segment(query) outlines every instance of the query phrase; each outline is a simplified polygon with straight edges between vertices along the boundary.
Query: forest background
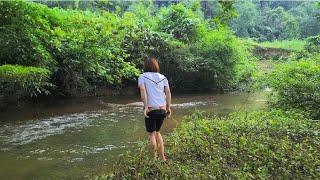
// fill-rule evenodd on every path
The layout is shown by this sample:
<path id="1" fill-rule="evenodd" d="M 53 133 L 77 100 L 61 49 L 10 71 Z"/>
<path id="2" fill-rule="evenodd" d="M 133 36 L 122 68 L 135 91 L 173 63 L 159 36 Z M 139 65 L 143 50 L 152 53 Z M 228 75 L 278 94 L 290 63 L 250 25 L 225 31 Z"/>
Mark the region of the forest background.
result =
<path id="1" fill-rule="evenodd" d="M 256 58 L 251 54 L 255 42 L 260 43 L 270 41 L 290 41 L 285 47 L 290 47 L 294 41 L 301 49 L 304 45 L 306 37 L 318 35 L 320 31 L 319 12 L 316 2 L 264 1 L 227 2 L 209 1 L 148 1 L 38 1 L 34 2 L 14 1 L 0 1 L 0 54 L 1 100 L 5 103 L 15 103 L 21 99 L 30 97 L 36 100 L 40 97 L 73 97 L 106 95 L 112 92 L 123 92 L 126 87 L 135 87 L 135 79 L 141 72 L 143 61 L 150 55 L 160 60 L 161 72 L 168 77 L 173 90 L 182 92 L 190 91 L 214 90 L 219 91 L 245 89 L 257 73 Z"/>
<path id="2" fill-rule="evenodd" d="M 125 158 L 119 163 L 110 177 L 134 179 L 147 179 L 176 177 L 180 179 L 218 178 L 277 179 L 314 179 L 320 176 L 319 142 L 320 94 L 320 3 L 314 1 L 153 1 L 77 1 L 0 1 L 0 106 L 6 108 L 8 104 L 18 104 L 23 99 L 37 101 L 41 99 L 92 96 L 132 93 L 137 92 L 136 79 L 141 72 L 144 60 L 150 56 L 158 58 L 161 68 L 161 73 L 168 77 L 173 92 L 204 91 L 249 91 L 270 87 L 271 92 L 268 98 L 269 110 L 261 112 L 237 112 L 227 117 L 208 117 L 197 113 L 185 118 L 185 122 L 166 138 L 167 155 L 173 159 L 164 165 L 146 158 L 148 153 L 144 146 L 132 157 Z M 270 62 L 271 68 L 261 68 L 261 60 Z"/>

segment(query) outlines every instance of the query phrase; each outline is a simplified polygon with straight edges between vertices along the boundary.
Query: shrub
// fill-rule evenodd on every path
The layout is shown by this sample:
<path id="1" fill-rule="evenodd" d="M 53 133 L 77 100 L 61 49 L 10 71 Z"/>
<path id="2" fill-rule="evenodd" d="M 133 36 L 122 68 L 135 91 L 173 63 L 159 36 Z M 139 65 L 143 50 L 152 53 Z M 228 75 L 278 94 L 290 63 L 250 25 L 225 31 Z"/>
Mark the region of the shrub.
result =
<path id="1" fill-rule="evenodd" d="M 183 42 L 192 42 L 197 35 L 197 31 L 199 24 L 198 20 L 195 16 L 194 12 L 190 9 L 186 8 L 184 4 L 180 3 L 176 5 L 171 5 L 167 8 L 162 6 L 161 10 L 156 19 L 157 24 L 157 28 L 160 32 L 164 32 L 172 35 L 174 38 Z"/>
<path id="2" fill-rule="evenodd" d="M 24 95 L 27 95 L 31 97 L 37 96 L 41 94 L 50 94 L 50 88 L 54 87 L 54 85 L 50 83 L 50 78 L 51 72 L 44 68 L 26 67 L 22 66 L 6 65 L 2 65 L 0 68 L 0 88 L 2 92 L 6 95 L 12 94 L 19 98 Z"/>
<path id="3" fill-rule="evenodd" d="M 131 34 L 137 28 L 135 24 L 137 21 L 133 13 L 125 13 L 121 18 L 115 14 L 104 12 L 100 15 L 89 11 L 78 11 L 54 9 L 53 11 L 60 17 L 61 23 L 61 27 L 56 27 L 52 32 L 52 40 L 50 47 L 53 56 L 59 64 L 59 68 L 56 75 L 59 86 L 68 93 L 75 90 L 85 90 L 90 91 L 91 85 L 108 85 L 112 84 L 115 86 L 121 84 L 124 79 L 132 79 L 138 76 L 138 72 L 133 63 L 124 61 L 130 56 L 122 46 L 125 42 L 123 37 L 127 34 Z"/>
<path id="4" fill-rule="evenodd" d="M 318 137 L 320 125 L 318 122 L 307 119 L 298 114 L 290 114 L 280 111 L 272 111 L 270 112 L 258 112 L 234 114 L 223 118 L 215 117 L 211 118 L 196 114 L 187 117 L 181 126 L 165 138 L 166 154 L 169 160 L 165 163 L 161 163 L 157 161 L 150 161 L 150 156 L 145 144 L 130 158 L 130 153 L 122 157 L 119 163 L 115 168 L 113 178 L 118 179 L 168 179 L 172 178 L 177 179 L 266 179 L 313 179 L 320 176 L 319 142 Z"/>
<path id="5" fill-rule="evenodd" d="M 308 37 L 306 41 L 307 41 L 306 46 L 305 44 L 305 49 L 308 53 L 315 54 L 320 53 L 320 35 L 316 36 L 314 36 Z"/>
<path id="6" fill-rule="evenodd" d="M 96 87 L 118 87 L 136 78 L 145 59 L 150 54 L 159 59 L 161 66 L 161 72 L 167 76 L 174 88 L 184 89 L 188 88 L 203 89 L 234 87 L 237 82 L 247 80 L 255 69 L 255 64 L 251 60 L 248 53 L 240 44 L 232 33 L 226 29 L 215 30 L 203 19 L 199 3 L 195 3 L 189 8 L 182 4 L 171 5 L 154 16 L 150 10 L 152 3 L 148 5 L 149 10 L 142 11 L 135 14 L 128 12 L 120 13 L 120 8 L 112 13 L 102 10 L 96 12 L 56 8 L 52 9 L 32 2 L 16 1 L 5 1 L 0 3 L 0 41 L 5 43 L 0 44 L 0 65 L 7 64 L 16 64 L 25 66 L 44 67 L 52 72 L 52 83 L 57 86 L 58 94 L 73 96 L 90 95 Z M 140 3 L 136 8 L 142 9 L 146 7 Z"/>
<path id="7" fill-rule="evenodd" d="M 199 78 L 203 85 L 213 85 L 226 88 L 233 87 L 239 82 L 249 78 L 253 74 L 256 69 L 256 64 L 249 52 L 241 43 L 238 39 L 228 31 L 218 30 L 213 30 L 207 32 L 204 36 L 191 46 L 191 52 L 196 56 L 195 63 L 197 67 L 197 73 L 199 74 L 200 78 Z M 214 76 L 217 75 L 217 78 Z"/>
<path id="8" fill-rule="evenodd" d="M 286 63 L 278 64 L 270 74 L 268 80 L 269 84 L 273 91 L 272 92 L 269 100 L 271 107 L 281 109 L 287 110 L 294 109 L 305 111 L 313 118 L 320 119 L 320 64 L 319 66 L 320 59 L 320 55 L 318 57 L 296 61 Z"/>
<path id="9" fill-rule="evenodd" d="M 43 5 L 39 5 L 34 3 L 28 3 L 20 1 L 0 1 L 0 65 L 5 64 L 17 64 L 25 66 L 49 66 L 52 71 L 55 64 L 55 62 L 48 50 L 47 46 L 51 38 L 50 36 L 50 32 L 57 23 L 57 17 L 51 12 L 49 8 Z"/>
<path id="10" fill-rule="evenodd" d="M 105 12 L 95 13 L 89 11 L 67 10 L 63 10 L 58 8 L 52 9 L 45 6 L 30 2 L 16 1 L 0 2 L 0 41 L 5 43 L 0 43 L 0 64 L 17 64 L 27 66 L 44 67 L 50 70 L 53 74 L 53 83 L 57 85 L 60 93 L 68 95 L 77 95 L 78 91 L 88 93 L 94 86 L 111 85 L 116 86 L 122 83 L 126 79 L 133 79 L 138 75 L 138 71 L 135 67 L 133 63 L 125 61 L 129 55 L 122 47 L 125 42 L 123 37 L 127 34 L 132 34 L 136 27 L 137 19 L 133 13 L 125 13 L 120 17 L 118 14 Z"/>

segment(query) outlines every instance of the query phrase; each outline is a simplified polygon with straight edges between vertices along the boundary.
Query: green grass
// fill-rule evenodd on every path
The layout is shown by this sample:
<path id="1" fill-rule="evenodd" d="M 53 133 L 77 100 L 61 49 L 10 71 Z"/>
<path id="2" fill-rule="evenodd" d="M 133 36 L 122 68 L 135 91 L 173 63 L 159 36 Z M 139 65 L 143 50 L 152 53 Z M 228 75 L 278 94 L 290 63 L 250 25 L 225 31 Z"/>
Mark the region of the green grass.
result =
<path id="1" fill-rule="evenodd" d="M 249 43 L 250 44 L 260 46 L 262 47 L 277 48 L 289 50 L 296 51 L 301 51 L 304 47 L 306 43 L 306 41 L 304 40 L 298 40 L 294 39 L 296 40 L 286 40 L 282 41 L 264 42 L 261 43 L 255 42 L 251 40 L 244 40 L 244 41 Z"/>
<path id="2" fill-rule="evenodd" d="M 36 96 L 42 94 L 40 93 L 50 94 L 49 89 L 55 86 L 49 82 L 51 73 L 50 71 L 44 68 L 33 67 L 29 66 L 11 65 L 8 64 L 0 66 L 0 92 L 9 95 L 16 92 L 16 96 L 23 94 L 32 97 Z"/>
<path id="3" fill-rule="evenodd" d="M 301 40 L 286 40 L 284 41 L 279 41 L 267 42 L 259 43 L 263 46 L 267 47 L 278 48 L 290 50 L 297 51 L 301 51 L 306 43 L 305 41 Z"/>
<path id="4" fill-rule="evenodd" d="M 146 144 L 142 144 L 135 152 L 124 155 L 116 166 L 114 173 L 110 178 L 115 179 L 229 179 L 314 179 L 320 176 L 320 161 L 319 132 L 320 126 L 319 122 L 306 119 L 301 115 L 297 114 L 287 113 L 280 111 L 273 111 L 269 112 L 236 113 L 227 117 L 206 117 L 200 114 L 195 114 L 186 118 L 182 125 L 169 135 L 165 137 L 165 149 L 168 160 L 165 164 L 157 160 L 152 162 Z M 106 177 L 100 176 L 95 179 L 105 179 Z"/>

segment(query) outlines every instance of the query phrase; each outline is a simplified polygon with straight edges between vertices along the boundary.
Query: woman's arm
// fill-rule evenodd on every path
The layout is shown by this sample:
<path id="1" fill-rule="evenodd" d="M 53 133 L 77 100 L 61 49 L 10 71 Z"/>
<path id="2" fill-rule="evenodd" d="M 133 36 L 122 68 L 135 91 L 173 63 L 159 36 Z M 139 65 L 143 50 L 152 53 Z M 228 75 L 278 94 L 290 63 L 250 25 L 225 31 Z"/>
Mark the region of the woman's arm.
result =
<path id="1" fill-rule="evenodd" d="M 172 113 L 171 108 L 171 94 L 169 86 L 165 86 L 166 103 L 166 110 L 168 114 L 168 117 L 170 117 Z"/>
<path id="2" fill-rule="evenodd" d="M 149 112 L 148 108 L 147 103 L 147 98 L 146 89 L 144 84 L 142 84 L 139 86 L 141 98 L 143 102 L 144 108 L 144 115 L 145 117 L 150 118 L 147 116 L 148 110 Z"/>

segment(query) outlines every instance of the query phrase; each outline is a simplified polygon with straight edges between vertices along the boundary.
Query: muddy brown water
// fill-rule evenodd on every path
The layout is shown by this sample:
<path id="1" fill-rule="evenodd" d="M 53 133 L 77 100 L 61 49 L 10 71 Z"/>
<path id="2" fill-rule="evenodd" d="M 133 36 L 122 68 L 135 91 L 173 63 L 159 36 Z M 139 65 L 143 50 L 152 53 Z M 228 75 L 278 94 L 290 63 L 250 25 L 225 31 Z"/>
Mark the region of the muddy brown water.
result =
<path id="1" fill-rule="evenodd" d="M 132 96 L 123 96 L 108 98 L 96 98 L 65 100 L 61 100 L 54 103 L 39 107 L 33 106 L 26 107 L 21 110 L 14 110 L 0 113 L 0 179 L 21 179 L 25 180 L 32 179 L 85 179 L 98 175 L 110 173 L 114 164 L 118 161 L 120 154 L 133 149 L 137 148 L 138 142 L 147 140 L 142 113 L 142 104 L 137 94 Z M 172 119 L 166 119 L 161 130 L 163 134 L 168 134 L 180 123 L 185 115 L 189 115 L 196 111 L 202 111 L 206 114 L 223 116 L 237 110 L 245 103 L 241 109 L 249 111 L 258 110 L 266 108 L 265 101 L 267 92 L 260 92 L 253 94 L 242 93 L 222 94 L 196 94 L 174 95 L 172 108 L 173 114 Z"/>

